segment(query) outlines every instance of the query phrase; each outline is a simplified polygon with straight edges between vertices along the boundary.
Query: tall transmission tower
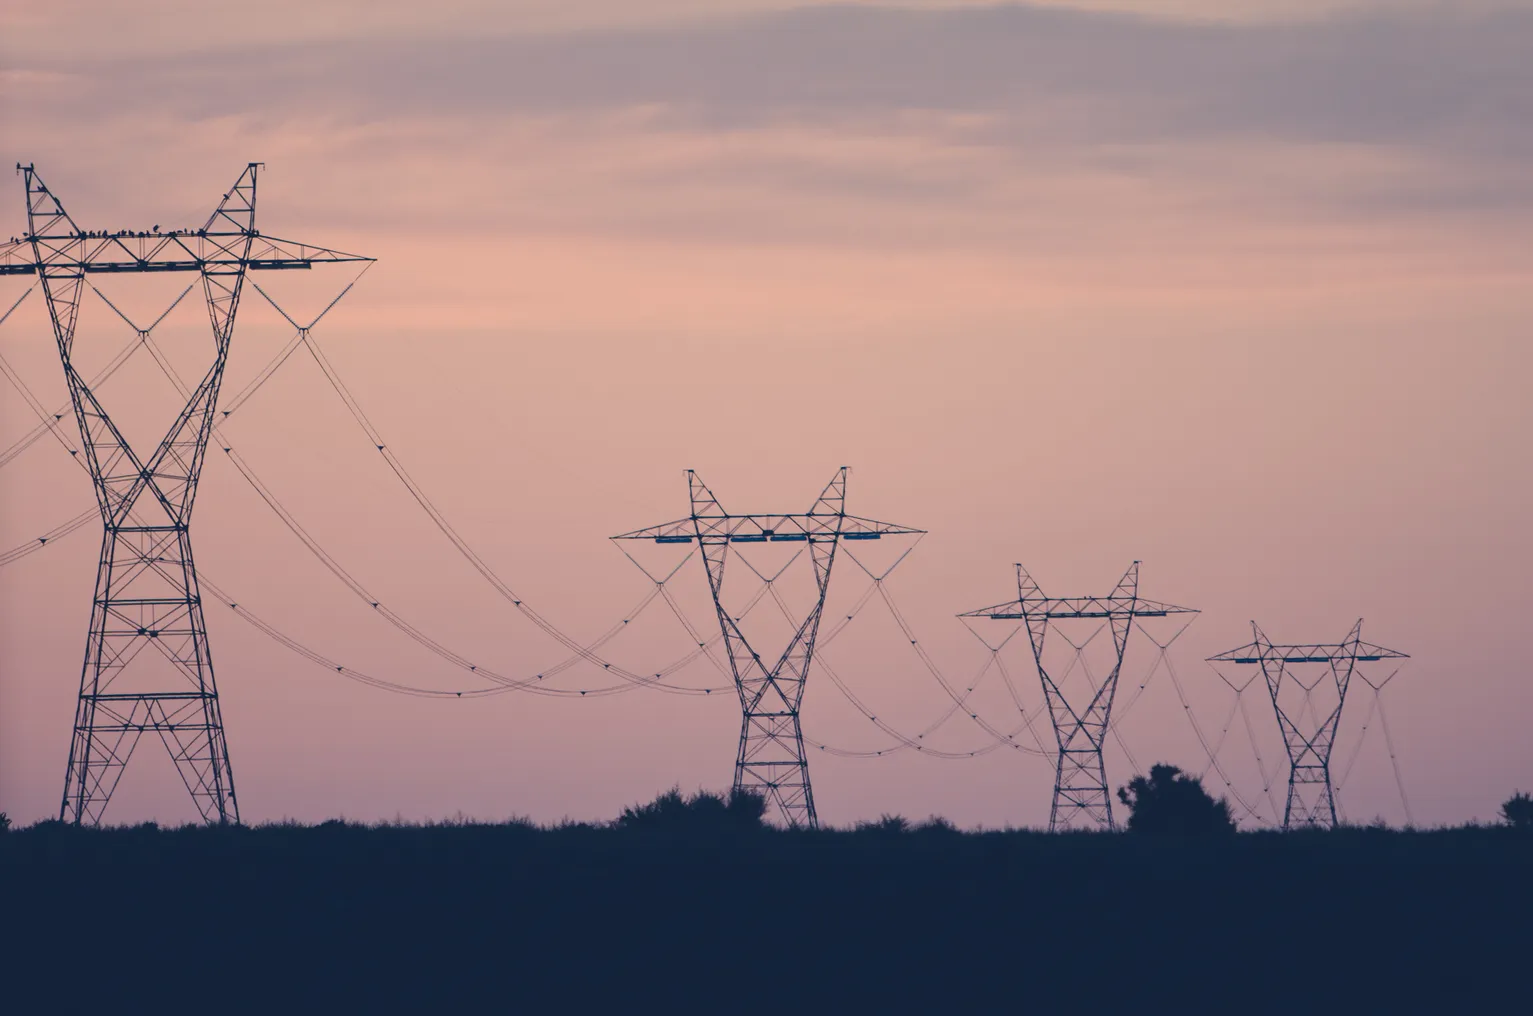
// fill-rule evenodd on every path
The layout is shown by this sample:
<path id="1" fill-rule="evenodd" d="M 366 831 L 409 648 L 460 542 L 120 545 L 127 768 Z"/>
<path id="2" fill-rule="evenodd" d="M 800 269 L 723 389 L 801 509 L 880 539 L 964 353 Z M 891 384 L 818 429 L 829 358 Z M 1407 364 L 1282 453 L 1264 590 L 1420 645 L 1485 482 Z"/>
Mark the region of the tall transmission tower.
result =
<path id="1" fill-rule="evenodd" d="M 728 514 L 693 470 L 687 471 L 692 512 L 687 518 L 612 537 L 621 540 L 650 540 L 660 544 L 690 544 L 695 541 L 701 548 L 713 601 L 742 708 L 742 726 L 733 789 L 764 794 L 790 828 L 818 826 L 800 720 L 800 709 L 839 541 L 876 540 L 889 535 L 921 534 L 919 530 L 849 515 L 844 511 L 848 468 L 843 465 L 806 514 Z M 722 601 L 724 571 L 731 544 L 807 543 L 815 574 L 817 599 L 776 661 L 770 665 L 740 631 L 740 618 L 731 615 Z"/>
<path id="2" fill-rule="evenodd" d="M 1287 801 L 1282 828 L 1335 828 L 1338 818 L 1330 762 L 1348 689 L 1359 663 L 1408 659 L 1406 654 L 1361 641 L 1362 618 L 1357 621 L 1344 641 L 1336 644 L 1274 645 L 1253 620 L 1254 642 L 1209 658 L 1209 662 L 1259 666 L 1271 698 L 1290 763 Z M 1329 693 L 1318 706 L 1315 700 L 1320 691 L 1334 692 L 1334 705 Z"/>
<path id="3" fill-rule="evenodd" d="M 1135 561 L 1107 597 L 1047 598 L 1021 564 L 1016 565 L 1018 599 L 958 615 L 962 618 L 1020 620 L 1025 623 L 1055 734 L 1058 750 L 1049 831 L 1093 826 L 1115 829 L 1103 751 L 1110 729 L 1112 709 L 1130 634 L 1138 618 L 1198 612 L 1194 609 L 1142 599 L 1138 594 L 1140 562 Z M 1072 703 L 1061 688 L 1069 671 L 1054 673 L 1044 661 L 1045 641 L 1049 628 L 1064 620 L 1104 620 L 1111 629 L 1114 657 L 1110 670 L 1098 681 L 1083 667 L 1089 698 Z M 1071 643 L 1079 656 L 1085 643 Z"/>
<path id="4" fill-rule="evenodd" d="M 40 279 L 105 528 L 60 815 L 75 824 L 98 824 L 142 734 L 152 731 L 166 747 L 203 820 L 212 823 L 238 822 L 238 808 L 190 540 L 189 524 L 247 270 L 309 269 L 314 264 L 372 260 L 262 235 L 255 227 L 258 163 L 250 163 L 200 229 L 95 231 L 81 230 L 31 165 L 17 167 L 25 182 L 28 231 L 18 240 L 0 246 L 0 275 L 35 275 Z M 214 339 L 214 359 L 159 444 L 147 455 L 136 453 L 73 362 L 74 340 L 87 274 L 199 272 Z M 130 664 L 148 647 L 169 663 L 172 678 L 128 674 Z"/>

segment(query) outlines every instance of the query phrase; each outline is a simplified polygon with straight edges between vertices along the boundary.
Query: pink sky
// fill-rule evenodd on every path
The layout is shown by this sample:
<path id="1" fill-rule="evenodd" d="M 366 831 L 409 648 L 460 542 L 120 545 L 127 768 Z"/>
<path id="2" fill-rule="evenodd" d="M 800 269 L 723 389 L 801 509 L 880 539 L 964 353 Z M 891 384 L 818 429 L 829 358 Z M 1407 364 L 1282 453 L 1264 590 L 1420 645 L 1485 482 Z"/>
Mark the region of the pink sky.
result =
<path id="1" fill-rule="evenodd" d="M 930 652 L 956 681 L 979 670 L 986 653 L 952 615 L 1011 596 L 1011 562 L 1024 561 L 1050 595 L 1102 592 L 1138 557 L 1145 595 L 1203 609 L 1173 658 L 1201 723 L 1217 730 L 1233 701 L 1201 658 L 1247 641 L 1252 617 L 1277 641 L 1338 641 L 1361 615 L 1366 638 L 1413 655 L 1384 700 L 1416 821 L 1485 819 L 1533 774 L 1521 634 L 1529 593 L 1529 212 L 1521 89 L 1490 74 L 1533 30 L 1525 15 L 1315 23 L 1281 42 L 1261 29 L 1112 21 L 1069 38 L 1064 69 L 995 72 L 963 11 L 908 23 L 877 9 L 851 27 L 813 14 L 693 26 L 663 6 L 639 29 L 597 4 L 573 35 L 527 4 L 501 40 L 474 38 L 468 8 L 419 41 L 397 10 L 350 42 L 326 26 L 260 27 L 250 48 L 215 46 L 217 24 L 191 21 L 155 43 L 182 55 L 163 64 L 106 46 L 110 25 L 86 26 L 79 57 L 43 45 L 51 27 L 30 11 L 0 51 L 0 158 L 33 162 L 86 229 L 200 221 L 247 161 L 262 158 L 261 229 L 380 258 L 315 334 L 393 448 L 473 545 L 541 611 L 580 638 L 600 632 L 645 592 L 642 578 L 605 537 L 686 514 L 684 468 L 696 467 L 732 511 L 804 510 L 838 465 L 853 466 L 848 510 L 931 531 L 890 585 Z M 644 693 L 574 701 L 517 695 L 439 703 L 393 697 L 325 673 L 218 609 L 209 621 L 243 818 L 604 817 L 671 785 L 727 787 L 738 728 L 737 701 Z M 470 571 L 406 496 L 309 361 L 296 358 L 227 424 L 228 438 L 319 540 L 396 610 L 466 655 L 521 675 L 563 655 Z M 90 528 L 0 571 L 0 809 L 28 822 L 57 810 L 99 534 Z M 194 524 L 199 566 L 263 617 L 337 660 L 397 680 L 448 689 L 466 679 L 377 620 L 296 543 L 220 456 L 210 459 Z M 813 758 L 811 771 L 823 821 L 941 813 L 964 825 L 1043 824 L 1052 773 L 1040 760 L 1005 749 L 970 760 Z M 876 714 L 904 730 L 924 726 L 949 700 L 873 606 L 826 657 Z M 0 549 L 17 545 L 92 504 L 87 479 L 52 442 L 41 442 L 0 471 Z M 1121 727 L 1132 757 L 1202 770 L 1207 761 L 1163 673 Z M 34 295 L 0 330 L 0 351 L 51 407 L 65 396 L 41 301 Z M 108 812 L 114 821 L 187 819 L 185 793 L 146 743 Z M 1376 724 L 1341 795 L 1352 819 L 1405 819 Z M 810 738 L 860 750 L 889 742 L 825 680 L 812 680 L 803 715 Z M 289 337 L 284 321 L 252 293 L 242 308 L 225 393 L 236 392 Z M 102 394 L 140 437 L 177 408 L 149 360 L 135 361 Z M 610 653 L 635 668 L 685 653 L 685 632 L 655 608 Z M 188 302 L 155 333 L 187 372 L 209 355 L 205 314 Z M 312 316 L 351 275 L 258 278 L 298 318 Z M 173 281 L 108 278 L 100 286 L 132 316 L 150 319 L 180 290 Z M 87 303 L 77 347 L 87 367 L 132 338 L 102 304 Z M 1254 763 L 1237 730 L 1225 751 L 1248 799 L 1262 797 Z M 933 736 L 937 748 L 969 751 L 990 739 L 961 716 Z M 0 445 L 35 422 L 8 386 L 0 397 Z M 974 700 L 988 721 L 1010 730 L 1017 711 L 994 685 Z M 0 239 L 23 230 L 20 179 L 0 205 Z M 694 620 L 707 620 L 700 569 L 677 578 Z M 1268 766 L 1278 748 L 1270 707 L 1251 699 Z M 866 581 L 842 561 L 832 602 L 855 600 Z M 1336 754 L 1351 754 L 1369 700 L 1357 696 Z M 1030 707 L 1041 697 L 1016 644 L 1008 660 Z M 1283 44 L 1295 78 L 1251 72 Z M 934 69 L 898 61 L 931 40 Z M 1133 773 L 1116 746 L 1108 760 L 1115 784 Z M 804 39 L 839 54 L 833 75 Z M 677 680 L 719 684 L 701 665 Z M 0 285 L 6 307 L 27 284 Z"/>

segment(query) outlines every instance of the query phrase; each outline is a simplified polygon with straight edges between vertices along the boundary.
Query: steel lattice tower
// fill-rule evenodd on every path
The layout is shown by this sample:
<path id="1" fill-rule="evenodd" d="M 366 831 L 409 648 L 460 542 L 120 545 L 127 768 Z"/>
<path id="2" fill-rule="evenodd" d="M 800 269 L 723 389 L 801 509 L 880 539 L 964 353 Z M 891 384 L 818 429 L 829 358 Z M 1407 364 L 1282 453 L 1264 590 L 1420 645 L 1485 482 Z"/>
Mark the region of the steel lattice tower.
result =
<path id="1" fill-rule="evenodd" d="M 1137 618 L 1196 612 L 1196 610 L 1143 599 L 1138 596 L 1139 562 L 1135 561 L 1107 597 L 1048 598 L 1020 563 L 1016 567 L 1018 594 L 1017 600 L 958 615 L 962 617 L 1025 621 L 1054 731 L 1058 750 L 1049 831 L 1074 828 L 1077 823 L 1115 829 L 1103 751 L 1110 729 L 1112 708 L 1130 634 Z M 1044 661 L 1045 640 L 1050 624 L 1069 619 L 1105 619 L 1110 626 L 1115 656 L 1110 670 L 1099 683 L 1088 676 L 1091 698 L 1083 705 L 1070 703 L 1060 686 L 1064 677 L 1051 674 Z"/>
<path id="2" fill-rule="evenodd" d="M 20 241 L 0 246 L 0 275 L 37 275 L 40 279 L 105 528 L 60 816 L 76 824 L 98 824 L 141 736 L 151 730 L 166 747 L 205 822 L 238 822 L 238 808 L 189 534 L 189 524 L 247 270 L 307 269 L 316 263 L 372 260 L 261 235 L 255 227 L 257 163 L 250 163 L 200 230 L 88 231 L 79 228 L 31 165 L 16 167 L 25 177 L 28 229 Z M 134 451 L 71 358 L 87 273 L 199 272 L 213 334 L 215 358 L 161 441 L 147 457 Z M 171 687 L 137 687 L 123 676 L 140 652 L 152 647 L 181 679 Z"/>
<path id="3" fill-rule="evenodd" d="M 1282 828 L 1334 828 L 1338 823 L 1334 786 L 1331 779 L 1330 760 L 1350 682 L 1360 662 L 1407 659 L 1406 654 L 1360 641 L 1362 619 L 1358 620 L 1344 641 L 1338 644 L 1274 645 L 1253 620 L 1253 643 L 1209 658 L 1209 662 L 1260 666 L 1271 698 L 1290 763 L 1288 791 Z M 1329 677 L 1333 682 L 1336 704 L 1322 715 L 1314 706 L 1313 692 Z M 1293 668 L 1306 664 L 1325 665 L 1307 684 Z"/>
<path id="4" fill-rule="evenodd" d="M 837 549 L 841 540 L 875 540 L 887 535 L 919 534 L 924 531 L 848 515 L 844 507 L 848 469 L 842 467 L 806 514 L 735 515 L 725 512 L 711 491 L 692 470 L 687 470 L 692 513 L 688 518 L 620 535 L 612 539 L 649 540 L 662 544 L 700 544 L 710 590 L 742 709 L 742 726 L 733 789 L 764 794 L 790 828 L 818 826 L 800 721 L 800 710 Z M 817 599 L 776 661 L 770 666 L 748 641 L 722 601 L 724 570 L 731 544 L 807 542 L 815 573 Z"/>

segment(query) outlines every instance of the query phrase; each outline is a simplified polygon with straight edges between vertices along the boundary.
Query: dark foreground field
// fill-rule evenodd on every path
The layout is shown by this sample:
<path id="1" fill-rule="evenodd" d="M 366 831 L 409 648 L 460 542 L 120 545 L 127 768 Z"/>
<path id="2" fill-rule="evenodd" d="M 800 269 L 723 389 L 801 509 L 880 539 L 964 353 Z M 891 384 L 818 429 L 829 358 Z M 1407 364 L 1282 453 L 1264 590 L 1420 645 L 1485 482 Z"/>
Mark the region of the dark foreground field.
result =
<path id="1" fill-rule="evenodd" d="M 518 824 L 363 827 L 333 823 L 312 827 L 75 830 L 50 824 L 0 834 L 0 890 L 4 922 L 0 1012 L 160 1011 L 725 1012 L 1087 1012 L 1529 1012 L 1533 839 L 1498 828 L 1409 833 L 1367 829 L 1308 835 L 1244 834 L 1212 842 L 1124 834 L 1051 836 L 1025 832 L 960 833 L 944 828 L 796 833 L 733 827 L 540 829 Z"/>

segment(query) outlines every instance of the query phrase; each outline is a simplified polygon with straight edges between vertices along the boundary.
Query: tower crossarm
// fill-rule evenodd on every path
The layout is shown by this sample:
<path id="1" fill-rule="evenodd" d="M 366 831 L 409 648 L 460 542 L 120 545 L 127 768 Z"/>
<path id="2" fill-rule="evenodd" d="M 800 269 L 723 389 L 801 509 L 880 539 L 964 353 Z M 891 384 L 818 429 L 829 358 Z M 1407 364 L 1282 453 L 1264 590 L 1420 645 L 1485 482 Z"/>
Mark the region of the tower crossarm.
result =
<path id="1" fill-rule="evenodd" d="M 243 268 L 249 270 L 306 270 L 317 264 L 368 262 L 375 259 L 265 235 L 257 232 L 199 230 L 162 232 L 125 230 L 114 232 L 77 231 L 44 235 L 27 235 L 13 242 L 0 242 L 0 275 L 36 275 L 41 267 L 61 273 L 82 272 L 87 274 L 215 271 Z M 242 247 L 247 238 L 254 239 L 247 256 Z"/>
<path id="2" fill-rule="evenodd" d="M 1022 600 L 1016 600 L 960 614 L 964 618 L 980 618 L 1006 620 L 1044 619 L 1048 620 L 1086 618 L 1158 617 L 1187 613 L 1198 613 L 1197 609 L 1162 603 L 1141 598 L 1113 597 L 1085 597 L 1063 598 L 1032 597 Z"/>
<path id="3" fill-rule="evenodd" d="M 1276 645 L 1255 642 L 1208 658 L 1208 662 L 1225 662 L 1239 664 L 1281 663 L 1286 664 L 1313 663 L 1332 663 L 1348 661 L 1367 662 L 1395 659 L 1409 659 L 1408 654 L 1367 643 L 1349 644 Z"/>
<path id="4" fill-rule="evenodd" d="M 923 530 L 849 515 L 812 512 L 801 514 L 698 515 L 612 537 L 616 540 L 651 540 L 658 543 L 690 543 L 697 538 L 725 539 L 733 543 L 800 542 L 833 538 L 852 540 L 875 540 L 885 536 L 922 534 Z"/>
<path id="5" fill-rule="evenodd" d="M 254 172 L 262 164 L 253 162 L 210 217 L 199 227 L 93 230 L 82 229 L 66 212 L 32 166 L 17 164 L 17 170 L 25 175 L 29 215 L 27 232 L 0 242 L 0 276 L 45 274 L 55 278 L 100 273 L 200 272 L 219 274 L 247 270 L 305 270 L 316 264 L 370 262 L 371 258 L 263 234 L 254 227 Z"/>

